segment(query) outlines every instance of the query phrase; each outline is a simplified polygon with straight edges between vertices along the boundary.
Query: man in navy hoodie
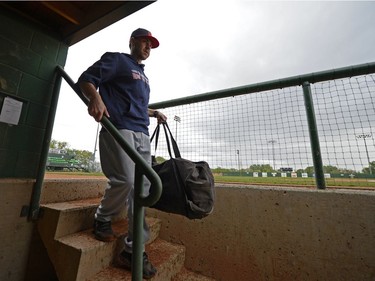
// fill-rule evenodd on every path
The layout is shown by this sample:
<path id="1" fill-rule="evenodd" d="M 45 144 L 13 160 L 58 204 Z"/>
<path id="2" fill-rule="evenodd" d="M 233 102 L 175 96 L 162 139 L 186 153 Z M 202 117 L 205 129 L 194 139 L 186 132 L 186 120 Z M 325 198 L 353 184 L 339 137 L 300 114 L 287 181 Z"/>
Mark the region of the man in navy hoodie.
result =
<path id="1" fill-rule="evenodd" d="M 158 40 L 147 30 L 140 28 L 132 32 L 129 43 L 130 54 L 120 53 L 106 53 L 83 73 L 78 80 L 78 84 L 82 92 L 89 100 L 88 113 L 98 122 L 106 115 L 129 144 L 151 165 L 151 152 L 148 128 L 149 124 L 149 117 L 156 117 L 159 123 L 166 121 L 167 117 L 163 113 L 148 108 L 150 92 L 149 81 L 144 72 L 142 61 L 149 57 L 151 49 L 159 46 Z M 133 209 L 135 164 L 107 131 L 103 128 L 100 133 L 99 144 L 101 164 L 103 172 L 108 179 L 108 184 L 101 202 L 95 213 L 94 234 L 97 239 L 103 241 L 113 241 L 116 237 L 111 226 L 111 218 L 120 213 L 124 205 L 127 204 L 128 210 L 129 230 L 127 235 L 124 239 L 124 249 L 121 253 L 118 260 L 125 267 L 131 270 L 131 264 L 133 233 Z M 143 278 L 149 279 L 156 274 L 156 270 L 149 260 L 145 250 L 143 256 Z M 144 243 L 149 239 L 150 233 L 148 226 L 144 219 L 143 238 Z M 149 181 L 144 179 L 144 189 L 148 192 L 150 185 Z"/>

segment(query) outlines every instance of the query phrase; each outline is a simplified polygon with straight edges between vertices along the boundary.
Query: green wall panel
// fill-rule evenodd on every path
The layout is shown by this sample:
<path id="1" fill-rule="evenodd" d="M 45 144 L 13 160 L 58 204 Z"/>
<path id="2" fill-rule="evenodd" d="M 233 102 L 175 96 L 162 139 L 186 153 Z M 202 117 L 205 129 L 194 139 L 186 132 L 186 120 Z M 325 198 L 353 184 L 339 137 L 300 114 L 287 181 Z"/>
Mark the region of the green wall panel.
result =
<path id="1" fill-rule="evenodd" d="M 39 70 L 38 74 L 38 78 L 48 81 L 52 81 L 54 79 L 56 64 L 56 62 L 44 59 L 42 59 Z"/>
<path id="2" fill-rule="evenodd" d="M 19 96 L 23 98 L 27 99 L 33 102 L 44 104 L 50 104 L 51 100 L 52 90 L 52 85 L 48 82 L 38 78 L 37 77 L 24 74 L 19 85 Z"/>
<path id="3" fill-rule="evenodd" d="M 4 13 L 0 13 L 0 34 L 4 37 L 11 41 L 22 45 L 26 47 L 30 45 L 31 41 L 34 31 L 32 28 L 25 24 L 21 21 L 14 20 L 13 18 L 9 17 L 7 17 Z"/>
<path id="4" fill-rule="evenodd" d="M 4 10 L 0 10 L 0 108 L 6 95 L 18 99 L 23 102 L 22 112 L 18 125 L 11 125 L 0 122 L 0 177 L 29 178 L 36 178 L 45 136 L 49 112 L 51 105 L 54 82 L 56 74 L 55 70 L 57 65 L 64 67 L 68 52 L 68 46 L 35 24 L 12 13 L 7 14 Z"/>
<path id="5" fill-rule="evenodd" d="M 68 46 L 62 43 L 60 46 L 58 55 L 57 60 L 57 64 L 63 67 L 65 66 L 67 57 L 68 55 Z"/>
<path id="6" fill-rule="evenodd" d="M 37 172 L 39 164 L 40 153 L 33 153 L 20 151 L 18 154 L 17 160 L 15 164 L 15 176 L 18 177 L 25 177 L 29 178 L 34 176 Z"/>
<path id="7" fill-rule="evenodd" d="M 4 148 L 5 137 L 9 126 L 7 124 L 0 122 L 0 149 Z"/>
<path id="8" fill-rule="evenodd" d="M 51 60 L 52 61 L 56 61 L 58 52 L 59 50 L 59 42 L 56 40 L 48 36 L 38 32 L 36 32 L 32 40 L 31 46 L 31 50 L 47 59 Z"/>
<path id="9" fill-rule="evenodd" d="M 1 178 L 14 177 L 14 173 L 16 165 L 17 157 L 17 152 L 8 150 L 9 149 L 0 149 L 0 176 Z"/>
<path id="10" fill-rule="evenodd" d="M 48 119 L 49 107 L 33 103 L 30 103 L 28 107 L 26 121 L 25 119 L 25 124 L 31 126 L 42 129 L 46 127 L 47 121 Z"/>
<path id="11" fill-rule="evenodd" d="M 0 60 L 0 91 L 15 95 L 17 94 L 17 89 L 20 82 L 22 73 L 19 71 L 9 66 L 5 65 L 2 64 L 1 57 Z"/>
<path id="12" fill-rule="evenodd" d="M 8 129 L 4 143 L 4 148 L 11 150 L 18 151 L 40 152 L 42 147 L 44 132 L 44 130 L 38 128 L 22 125 L 16 125 L 18 126 L 13 126 Z"/>
<path id="13" fill-rule="evenodd" d="M 0 53 L 3 54 L 0 62 L 7 65 L 10 65 L 19 70 L 27 73 L 34 74 L 38 73 L 39 66 L 41 62 L 41 56 L 31 50 L 30 50 L 23 46 L 10 41 L 2 36 L 0 36 Z"/>

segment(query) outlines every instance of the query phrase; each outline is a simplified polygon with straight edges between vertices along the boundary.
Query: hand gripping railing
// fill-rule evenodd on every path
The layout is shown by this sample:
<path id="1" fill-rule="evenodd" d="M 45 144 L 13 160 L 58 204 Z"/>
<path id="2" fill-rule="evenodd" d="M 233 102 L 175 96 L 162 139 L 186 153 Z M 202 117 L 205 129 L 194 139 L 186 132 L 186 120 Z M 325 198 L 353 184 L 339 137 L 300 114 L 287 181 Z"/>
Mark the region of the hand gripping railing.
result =
<path id="1" fill-rule="evenodd" d="M 144 212 L 144 207 L 148 207 L 156 203 L 160 198 L 162 190 L 162 184 L 160 179 L 156 172 L 152 168 L 139 154 L 139 153 L 126 142 L 119 132 L 109 120 L 107 117 L 103 116 L 101 123 L 135 163 L 134 203 L 134 229 L 133 231 L 134 235 L 132 259 L 132 281 L 142 281 L 143 262 L 142 257 L 143 257 L 142 232 Z M 62 67 L 57 66 L 57 71 L 78 95 L 87 106 L 89 102 Z M 146 176 L 153 186 L 153 192 L 146 196 L 143 195 L 143 176 Z"/>

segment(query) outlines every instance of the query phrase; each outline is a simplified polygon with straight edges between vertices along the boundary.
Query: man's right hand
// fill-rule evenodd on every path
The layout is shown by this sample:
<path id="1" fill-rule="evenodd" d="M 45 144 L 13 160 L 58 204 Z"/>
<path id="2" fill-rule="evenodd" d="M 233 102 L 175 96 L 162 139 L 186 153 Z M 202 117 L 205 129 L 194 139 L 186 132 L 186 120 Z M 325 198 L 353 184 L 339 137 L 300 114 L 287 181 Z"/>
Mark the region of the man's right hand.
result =
<path id="1" fill-rule="evenodd" d="M 90 116 L 94 117 L 94 119 L 98 122 L 100 122 L 103 117 L 103 115 L 107 117 L 110 117 L 106 107 L 104 103 L 101 98 L 100 94 L 97 91 L 94 85 L 88 82 L 81 82 L 79 85 L 82 92 L 88 99 L 89 101 L 88 108 L 88 112 Z"/>
<path id="2" fill-rule="evenodd" d="M 101 98 L 99 94 L 98 95 L 90 99 L 88 106 L 88 113 L 98 122 L 100 122 L 103 117 L 103 115 L 107 117 L 109 117 L 109 114 L 106 107 Z"/>

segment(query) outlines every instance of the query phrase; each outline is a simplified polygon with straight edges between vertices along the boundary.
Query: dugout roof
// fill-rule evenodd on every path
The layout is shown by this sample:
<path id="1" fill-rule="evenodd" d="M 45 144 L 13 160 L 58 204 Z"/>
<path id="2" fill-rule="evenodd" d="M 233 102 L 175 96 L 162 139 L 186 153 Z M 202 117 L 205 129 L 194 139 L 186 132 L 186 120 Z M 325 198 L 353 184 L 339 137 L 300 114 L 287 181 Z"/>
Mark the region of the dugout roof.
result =
<path id="1" fill-rule="evenodd" d="M 54 34 L 58 39 L 70 46 L 80 41 L 135 12 L 156 1 L 21 1 L 0 1 L 0 8 L 9 10 L 20 15 L 24 18 L 32 21 L 38 24 L 49 32 Z"/>

